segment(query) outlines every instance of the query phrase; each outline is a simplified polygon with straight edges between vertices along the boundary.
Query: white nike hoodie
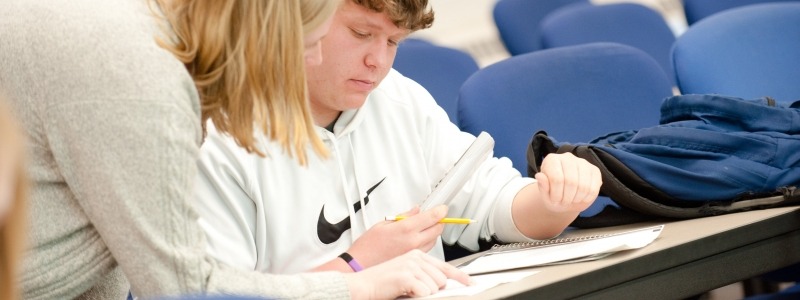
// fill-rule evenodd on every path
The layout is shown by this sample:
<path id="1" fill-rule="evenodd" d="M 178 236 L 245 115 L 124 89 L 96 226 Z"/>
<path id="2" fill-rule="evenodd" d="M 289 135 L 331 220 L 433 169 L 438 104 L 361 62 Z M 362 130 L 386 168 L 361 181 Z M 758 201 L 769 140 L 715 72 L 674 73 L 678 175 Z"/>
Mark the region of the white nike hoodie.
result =
<path id="1" fill-rule="evenodd" d="M 263 136 L 259 137 L 259 147 L 268 156 L 260 157 L 241 149 L 230 136 L 218 133 L 212 123 L 208 122 L 208 135 L 201 149 L 196 195 L 200 223 L 208 239 L 208 250 L 216 259 L 235 267 L 272 273 L 297 273 L 309 270 L 335 258 L 350 247 L 355 240 L 374 224 L 382 221 L 385 216 L 400 214 L 420 204 L 476 137 L 458 130 L 423 87 L 392 69 L 387 76 L 371 94 L 361 108 L 343 112 L 335 124 L 333 133 L 321 127 L 316 129 L 331 152 L 327 159 L 320 158 L 309 148 L 308 166 L 301 166 L 284 152 L 280 146 Z M 523 186 L 533 183 L 534 179 L 521 177 L 507 158 L 487 157 L 473 177 L 459 191 L 449 209 L 448 216 L 476 219 L 480 222 L 467 225 L 447 225 L 441 239 L 448 244 L 458 243 L 469 249 L 478 250 L 478 238 L 487 240 L 494 236 L 505 242 L 528 241 L 516 228 L 511 217 L 511 200 Z M 429 253 L 443 260 L 443 251 L 440 241 Z"/>

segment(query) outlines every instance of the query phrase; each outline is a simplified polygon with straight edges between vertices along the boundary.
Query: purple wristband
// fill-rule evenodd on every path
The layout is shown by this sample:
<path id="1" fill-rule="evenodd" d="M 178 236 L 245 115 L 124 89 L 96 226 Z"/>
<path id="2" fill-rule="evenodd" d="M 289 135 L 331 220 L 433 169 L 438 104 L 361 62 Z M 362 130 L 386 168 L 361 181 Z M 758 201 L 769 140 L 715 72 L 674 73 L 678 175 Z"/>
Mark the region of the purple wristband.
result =
<path id="1" fill-rule="evenodd" d="M 343 253 L 339 255 L 351 268 L 354 272 L 358 272 L 363 270 L 363 268 L 351 255 L 346 252 L 343 252 Z"/>

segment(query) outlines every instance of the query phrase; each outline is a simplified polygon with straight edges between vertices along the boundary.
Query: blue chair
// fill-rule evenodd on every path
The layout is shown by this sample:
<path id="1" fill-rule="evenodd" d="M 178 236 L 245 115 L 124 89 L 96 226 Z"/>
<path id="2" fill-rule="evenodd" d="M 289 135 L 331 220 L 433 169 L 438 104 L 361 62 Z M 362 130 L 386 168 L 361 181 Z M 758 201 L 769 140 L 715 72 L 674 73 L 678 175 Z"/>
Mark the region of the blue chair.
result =
<path id="1" fill-rule="evenodd" d="M 398 48 L 393 67 L 405 76 L 415 80 L 428 90 L 437 102 L 447 113 L 451 121 L 455 123 L 456 119 L 458 92 L 463 82 L 479 68 L 475 60 L 467 53 L 460 50 L 439 46 L 423 41 L 402 42 Z"/>
<path id="2" fill-rule="evenodd" d="M 591 43 L 543 50 L 509 58 L 478 71 L 463 84 L 459 97 L 459 125 L 462 130 L 474 134 L 485 131 L 491 134 L 496 142 L 494 156 L 510 158 L 513 164 L 524 176 L 527 172 L 526 151 L 532 135 L 542 129 L 559 141 L 575 143 L 588 142 L 599 136 L 609 133 L 630 130 L 657 125 L 660 117 L 660 105 L 663 99 L 672 95 L 671 83 L 654 59 L 639 49 L 616 43 Z M 606 197 L 601 197 L 580 216 L 593 216 L 609 206 L 618 207 Z"/>
<path id="3" fill-rule="evenodd" d="M 696 93 L 708 94 L 713 93 L 748 98 L 769 96 L 779 101 L 788 101 L 800 99 L 800 2 L 793 3 L 777 3 L 750 5 L 724 11 L 704 19 L 688 28 L 686 32 L 676 40 L 672 50 L 672 61 L 678 87 L 683 94 Z"/>
<path id="4" fill-rule="evenodd" d="M 544 130 L 559 141 L 576 143 L 590 141 L 603 134 L 657 125 L 660 117 L 660 104 L 664 98 L 672 95 L 670 82 L 655 60 L 647 54 L 633 47 L 614 43 L 591 43 L 543 50 L 509 58 L 479 70 L 463 84 L 459 97 L 459 125 L 462 130 L 474 134 L 487 130 L 496 140 L 495 155 L 509 157 L 516 168 L 525 174 L 527 166 L 525 153 L 531 137 L 537 130 Z"/>
<path id="5" fill-rule="evenodd" d="M 603 5 L 570 5 L 555 10 L 542 20 L 540 28 L 543 49 L 595 42 L 613 42 L 628 45 L 640 49 L 652 56 L 666 73 L 671 80 L 674 76 L 670 62 L 670 50 L 675 40 L 675 36 L 661 14 L 643 5 L 632 3 L 619 3 Z"/>
<path id="6" fill-rule="evenodd" d="M 579 3 L 584 4 L 589 4 L 589 0 L 498 0 L 493 9 L 493 18 L 500 35 L 502 42 L 511 55 L 517 55 L 542 49 L 541 48 L 540 36 L 538 31 L 540 22 L 547 14 L 556 9 L 566 5 Z"/>
<path id="7" fill-rule="evenodd" d="M 405 39 L 401 42 L 401 46 L 404 45 L 427 45 L 431 46 L 435 44 L 425 39 L 410 37 Z"/>
<path id="8" fill-rule="evenodd" d="M 799 2 L 796 0 L 683 0 L 683 5 L 684 11 L 688 25 L 692 25 L 698 21 L 713 14 L 729 9 L 747 5 L 774 2 Z"/>

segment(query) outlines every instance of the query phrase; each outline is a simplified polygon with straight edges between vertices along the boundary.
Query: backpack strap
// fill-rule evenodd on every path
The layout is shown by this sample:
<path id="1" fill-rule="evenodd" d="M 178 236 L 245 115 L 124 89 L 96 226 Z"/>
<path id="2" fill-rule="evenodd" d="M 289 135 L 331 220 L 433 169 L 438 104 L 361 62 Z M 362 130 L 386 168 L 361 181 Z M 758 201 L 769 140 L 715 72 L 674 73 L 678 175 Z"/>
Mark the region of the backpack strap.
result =
<path id="1" fill-rule="evenodd" d="M 528 163 L 527 170 L 528 177 L 534 177 L 534 175 L 540 171 L 540 167 L 544 157 L 548 154 L 557 152 L 557 148 L 545 131 L 537 131 L 533 136 L 527 150 L 526 155 Z"/>

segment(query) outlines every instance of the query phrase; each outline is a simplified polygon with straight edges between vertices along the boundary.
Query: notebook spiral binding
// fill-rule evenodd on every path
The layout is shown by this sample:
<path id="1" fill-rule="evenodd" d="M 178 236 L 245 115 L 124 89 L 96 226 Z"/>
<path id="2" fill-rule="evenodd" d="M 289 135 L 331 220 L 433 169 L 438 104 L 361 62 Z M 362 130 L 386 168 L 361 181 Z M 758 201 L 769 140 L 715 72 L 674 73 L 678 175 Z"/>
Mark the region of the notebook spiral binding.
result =
<path id="1" fill-rule="evenodd" d="M 599 234 L 595 235 L 577 236 L 571 237 L 555 238 L 551 239 L 528 242 L 520 242 L 505 244 L 496 244 L 491 247 L 491 250 L 496 251 L 504 251 L 528 248 L 534 247 L 547 246 L 552 246 L 571 243 L 589 240 L 600 239 L 616 235 L 614 234 Z"/>

